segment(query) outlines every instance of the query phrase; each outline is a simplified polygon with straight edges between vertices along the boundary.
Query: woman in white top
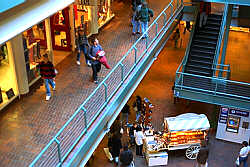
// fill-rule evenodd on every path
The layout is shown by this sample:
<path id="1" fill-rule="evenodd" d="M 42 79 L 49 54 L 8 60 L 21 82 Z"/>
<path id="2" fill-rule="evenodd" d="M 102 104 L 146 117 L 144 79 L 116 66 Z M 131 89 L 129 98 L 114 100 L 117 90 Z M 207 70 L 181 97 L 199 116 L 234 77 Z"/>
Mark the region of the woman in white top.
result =
<path id="1" fill-rule="evenodd" d="M 243 146 L 240 151 L 239 156 L 239 165 L 235 165 L 238 167 L 243 163 L 243 167 L 247 167 L 247 159 L 249 151 L 248 142 L 247 141 L 243 141 L 242 146 Z"/>
<path id="2" fill-rule="evenodd" d="M 134 136 L 135 136 L 136 148 L 136 155 L 138 155 L 142 156 L 143 142 L 143 141 L 145 138 L 144 133 L 143 135 L 142 128 L 139 126 L 138 126 Z"/>

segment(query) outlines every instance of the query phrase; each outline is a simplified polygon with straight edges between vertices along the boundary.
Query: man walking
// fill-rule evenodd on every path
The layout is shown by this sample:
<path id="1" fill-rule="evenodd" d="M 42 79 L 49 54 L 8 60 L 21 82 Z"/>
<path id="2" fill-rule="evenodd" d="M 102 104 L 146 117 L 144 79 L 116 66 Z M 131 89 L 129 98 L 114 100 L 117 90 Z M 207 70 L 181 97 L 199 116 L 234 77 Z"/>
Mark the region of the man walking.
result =
<path id="1" fill-rule="evenodd" d="M 138 15 L 139 17 L 139 12 L 141 9 L 142 4 L 141 6 L 141 0 L 137 0 L 135 1 L 134 1 L 133 5 L 133 9 L 132 24 L 133 28 L 132 31 L 132 35 L 140 34 L 140 21 Z"/>
<path id="2" fill-rule="evenodd" d="M 53 62 L 50 62 L 48 58 L 48 54 L 44 54 L 43 56 L 43 60 L 41 63 L 40 61 L 38 67 L 40 70 L 40 74 L 43 79 L 44 79 L 46 91 L 46 100 L 47 102 L 50 98 L 51 96 L 50 85 L 55 91 L 55 83 L 54 79 L 56 75 L 55 73 L 55 69 L 52 63 Z"/>
<path id="3" fill-rule="evenodd" d="M 101 68 L 101 64 L 99 60 L 96 58 L 97 56 L 98 51 L 102 51 L 103 50 L 97 39 L 95 38 L 92 42 L 93 44 L 90 49 L 89 52 L 88 57 L 89 55 L 89 59 L 91 59 L 91 65 L 93 73 L 93 79 L 95 84 L 98 84 L 98 80 L 97 75 L 99 71 L 100 73 Z"/>
<path id="4" fill-rule="evenodd" d="M 145 33 L 148 28 L 148 24 L 150 20 L 150 17 L 153 17 L 153 11 L 147 7 L 147 2 L 143 2 L 142 5 L 141 10 L 139 12 L 139 17 L 138 15 L 140 22 L 141 20 L 142 33 L 145 35 L 141 38 L 144 39 L 148 37 L 148 33 Z"/>
<path id="5" fill-rule="evenodd" d="M 125 119 L 126 122 L 126 126 L 128 123 L 128 116 L 130 112 L 130 106 L 127 104 L 125 104 L 125 105 L 121 111 L 122 115 L 122 122 L 123 124 Z"/>
<path id="6" fill-rule="evenodd" d="M 86 64 L 89 66 L 91 66 L 88 56 L 88 51 L 87 47 L 89 47 L 88 39 L 87 38 L 86 33 L 83 29 L 79 29 L 78 31 L 77 42 L 76 40 L 77 46 L 77 51 L 78 49 L 77 58 L 77 64 L 80 65 L 80 56 L 82 51 L 85 57 Z"/>

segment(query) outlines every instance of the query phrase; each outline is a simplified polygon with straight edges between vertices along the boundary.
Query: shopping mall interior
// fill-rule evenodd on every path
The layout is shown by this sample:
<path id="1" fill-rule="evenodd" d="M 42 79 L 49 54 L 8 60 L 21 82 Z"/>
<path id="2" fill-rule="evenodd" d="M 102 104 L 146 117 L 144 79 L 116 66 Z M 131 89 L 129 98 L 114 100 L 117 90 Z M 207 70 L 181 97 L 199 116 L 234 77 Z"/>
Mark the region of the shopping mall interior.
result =
<path id="1" fill-rule="evenodd" d="M 133 36 L 130 20 L 131 14 L 128 10 L 131 6 L 127 1 L 119 0 L 109 1 L 112 7 L 106 7 L 108 1 L 103 1 L 103 5 L 99 5 L 97 22 L 93 24 L 98 26 L 99 33 L 93 36 L 99 39 L 100 44 L 105 50 L 108 61 L 112 68 L 110 71 L 103 66 L 98 76 L 99 85 L 92 83 L 92 69 L 85 64 L 84 56 L 81 56 L 81 66 L 76 65 L 76 52 L 72 52 L 75 48 L 70 26 L 74 24 L 75 29 L 84 22 L 89 39 L 93 38 L 91 24 L 93 5 L 77 5 L 58 11 L 48 19 L 44 20 L 21 33 L 20 39 L 23 43 L 25 69 L 27 69 L 27 82 L 30 87 L 27 94 L 21 95 L 17 74 L 13 46 L 13 41 L 9 40 L 0 45 L 0 89 L 3 101 L 0 105 L 5 106 L 0 112 L 0 166 L 10 167 L 17 166 L 57 166 L 62 154 L 63 159 L 62 166 L 75 166 L 106 167 L 112 167 L 117 165 L 109 160 L 104 149 L 108 147 L 109 131 L 117 117 L 122 118 L 121 110 L 126 103 L 131 107 L 127 125 L 122 123 L 123 131 L 121 139 L 123 145 L 128 144 L 130 139 L 127 132 L 136 119 L 136 114 L 133 107 L 137 95 L 149 100 L 152 105 L 150 112 L 150 126 L 157 134 L 167 128 L 163 121 L 167 118 L 189 113 L 204 114 L 209 123 L 209 128 L 204 131 L 208 138 L 209 155 L 207 161 L 210 167 L 233 167 L 241 149 L 241 142 L 231 140 L 232 136 L 222 136 L 216 128 L 220 128 L 219 124 L 223 121 L 223 108 L 230 110 L 228 118 L 237 119 L 229 127 L 230 121 L 226 122 L 230 130 L 222 129 L 225 134 L 231 133 L 240 138 L 250 138 L 249 127 L 240 132 L 241 127 L 246 126 L 244 122 L 249 122 L 250 107 L 237 109 L 229 105 L 205 102 L 183 97 L 177 95 L 175 91 L 181 91 L 186 88 L 176 83 L 177 77 L 176 71 L 183 61 L 187 51 L 191 48 L 190 40 L 195 32 L 191 30 L 195 25 L 195 19 L 191 20 L 191 27 L 190 31 L 186 30 L 187 20 L 176 15 L 172 23 L 177 22 L 173 30 L 165 31 L 170 35 L 165 38 L 159 53 L 155 52 L 147 57 L 154 57 L 145 74 L 141 73 L 134 83 L 129 84 L 129 79 L 124 80 L 124 85 L 119 87 L 126 89 L 127 84 L 134 88 L 121 99 L 124 101 L 115 100 L 118 93 L 123 92 L 122 88 L 116 91 L 111 98 L 107 99 L 105 95 L 109 95 L 120 78 L 124 76 L 111 70 L 115 68 L 123 69 L 122 65 L 116 66 L 135 42 L 139 39 L 139 45 L 143 47 L 146 42 L 141 40 L 139 35 Z M 234 5 L 232 9 L 232 16 L 225 55 L 224 65 L 230 65 L 230 80 L 240 83 L 247 83 L 246 90 L 250 87 L 250 62 L 248 58 L 250 51 L 250 24 L 246 24 L 250 18 L 244 18 L 238 19 L 240 5 Z M 50 48 L 53 53 L 53 62 L 58 73 L 56 77 L 56 91 L 52 92 L 51 101 L 45 101 L 46 94 L 43 82 L 36 67 L 37 61 L 43 53 L 48 53 Z M 178 167 L 192 167 L 196 164 L 196 160 L 187 158 L 186 149 L 178 149 L 176 150 L 168 150 L 165 158 L 166 164 L 161 166 Z M 150 20 L 150 25 L 171 1 L 159 0 L 148 0 L 149 7 L 154 11 L 154 18 Z M 143 156 L 137 156 L 135 146 L 128 146 L 133 153 L 135 167 L 141 167 L 148 166 L 147 150 Z M 211 15 L 222 14 L 227 6 L 222 3 L 212 3 Z M 180 36 L 175 47 L 174 34 L 178 28 L 180 32 Z M 88 157 L 83 143 L 90 142 L 92 145 L 88 147 Z M 70 8 L 74 13 L 74 19 L 70 21 Z M 106 106 L 99 113 L 99 108 L 104 101 Z M 107 79 L 111 71 L 117 76 Z M 135 59 L 133 54 L 127 62 L 131 63 Z M 96 130 L 99 125 L 102 129 L 99 135 Z M 223 44 L 226 40 L 224 39 L 219 50 L 223 51 Z M 241 114 L 235 114 L 230 112 L 234 109 Z M 91 125 L 87 126 L 86 117 L 88 117 Z M 247 100 L 241 100 L 249 105 L 249 95 Z M 102 116 L 107 113 L 108 117 L 103 120 Z M 95 139 L 90 135 L 97 133 Z M 128 70 L 125 64 L 124 73 Z M 189 8 L 193 4 L 186 3 Z M 178 6 L 172 10 L 178 11 Z M 104 81 L 110 81 L 111 86 Z M 111 90 L 106 91 L 105 86 Z M 77 143 L 75 138 L 69 138 L 77 136 Z M 217 92 L 212 92 L 215 97 Z M 190 126 L 183 123 L 184 127 Z M 50 22 L 50 28 L 46 25 Z M 11 102 L 7 106 L 6 101 Z M 142 62 L 143 56 L 138 64 Z M 201 97 L 203 92 L 199 92 Z M 238 95 L 234 97 L 242 98 Z M 83 133 L 82 137 L 78 138 Z"/>

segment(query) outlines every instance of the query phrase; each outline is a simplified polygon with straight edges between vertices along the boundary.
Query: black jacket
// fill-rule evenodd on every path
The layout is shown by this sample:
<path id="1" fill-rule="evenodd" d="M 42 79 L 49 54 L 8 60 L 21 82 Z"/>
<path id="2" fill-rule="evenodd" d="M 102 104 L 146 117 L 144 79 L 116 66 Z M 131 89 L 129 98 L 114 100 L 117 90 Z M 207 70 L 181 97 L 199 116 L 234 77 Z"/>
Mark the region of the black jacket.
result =
<path id="1" fill-rule="evenodd" d="M 120 155 L 120 158 L 121 166 L 126 166 L 130 165 L 133 160 L 133 154 L 131 150 L 125 150 L 127 151 L 122 151 Z"/>

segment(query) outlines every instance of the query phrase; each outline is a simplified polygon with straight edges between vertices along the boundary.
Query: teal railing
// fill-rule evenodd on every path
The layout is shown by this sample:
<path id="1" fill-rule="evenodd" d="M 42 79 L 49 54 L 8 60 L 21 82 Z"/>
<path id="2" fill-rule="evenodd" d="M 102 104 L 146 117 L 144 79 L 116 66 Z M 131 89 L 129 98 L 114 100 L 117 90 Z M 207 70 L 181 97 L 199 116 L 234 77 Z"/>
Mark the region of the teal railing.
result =
<path id="1" fill-rule="evenodd" d="M 183 8 L 183 0 L 172 0 L 153 22 L 149 27 L 145 33 L 148 33 L 148 38 L 142 39 L 143 34 L 132 46 L 123 57 L 91 94 L 80 106 L 67 122 L 63 126 L 59 131 L 54 137 L 45 147 L 33 161 L 29 166 L 31 167 L 38 166 L 61 166 L 64 161 L 82 137 L 86 134 L 87 130 L 96 119 L 103 109 L 104 109 L 118 89 L 122 86 L 124 82 L 138 63 L 142 58 L 152 47 L 154 43 L 158 37 L 164 30 L 168 29 L 173 21 L 173 17 Z"/>
<path id="2" fill-rule="evenodd" d="M 231 70 L 229 65 L 217 64 L 220 53 L 222 43 L 226 25 L 228 9 L 228 5 L 225 4 L 222 23 L 220 28 L 220 32 L 218 40 L 213 64 L 212 68 L 214 72 L 213 76 L 209 77 L 192 74 L 186 73 L 184 71 L 185 65 L 187 61 L 190 48 L 187 48 L 185 55 L 183 59 L 176 72 L 175 88 L 182 90 L 184 89 L 192 91 L 205 93 L 210 94 L 223 96 L 229 98 L 239 98 L 246 101 L 250 101 L 250 83 L 241 82 L 230 80 Z M 190 39 L 188 47 L 190 47 L 192 40 Z M 174 95 L 179 97 L 179 93 Z M 218 74 L 221 73 L 222 75 Z"/>
<path id="3" fill-rule="evenodd" d="M 227 4 L 225 4 L 224 10 L 222 18 L 222 22 L 220 28 L 220 30 L 218 38 L 216 47 L 215 54 L 213 61 L 213 65 L 212 68 L 217 68 L 215 67 L 218 62 L 218 61 L 220 54 L 222 45 L 221 45 L 223 41 L 225 31 L 226 27 L 226 24 L 228 12 L 229 5 Z M 215 75 L 215 71 L 213 71 L 213 75 Z"/>

